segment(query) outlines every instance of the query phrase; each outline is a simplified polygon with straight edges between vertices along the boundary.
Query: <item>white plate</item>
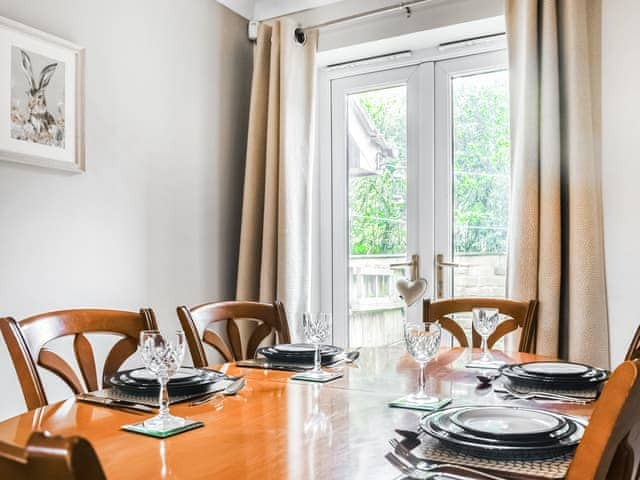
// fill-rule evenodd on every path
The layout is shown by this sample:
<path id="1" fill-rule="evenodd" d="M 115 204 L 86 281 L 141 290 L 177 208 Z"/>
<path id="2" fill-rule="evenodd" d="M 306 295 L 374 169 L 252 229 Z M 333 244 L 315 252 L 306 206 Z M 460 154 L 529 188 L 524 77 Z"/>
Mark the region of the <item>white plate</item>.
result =
<path id="1" fill-rule="evenodd" d="M 273 347 L 275 349 L 279 351 L 286 352 L 311 352 L 315 351 L 315 346 L 308 344 L 280 344 L 282 345 L 277 345 Z"/>
<path id="2" fill-rule="evenodd" d="M 521 367 L 524 371 L 531 374 L 542 375 L 582 375 L 587 373 L 591 370 L 588 366 L 580 364 L 565 362 L 534 362 L 530 363 L 522 364 Z"/>
<path id="3" fill-rule="evenodd" d="M 157 380 L 157 376 L 145 368 L 144 368 L 131 371 L 129 375 L 132 378 L 136 380 L 144 380 L 146 381 Z M 194 377 L 198 374 L 192 369 L 180 368 L 171 378 L 172 380 L 179 379 Z"/>
<path id="4" fill-rule="evenodd" d="M 539 435 L 553 432 L 565 424 L 561 417 L 543 411 L 530 409 L 522 409 L 511 407 L 476 407 L 461 410 L 451 415 L 451 421 L 463 429 L 482 435 L 497 436 L 522 435 Z"/>

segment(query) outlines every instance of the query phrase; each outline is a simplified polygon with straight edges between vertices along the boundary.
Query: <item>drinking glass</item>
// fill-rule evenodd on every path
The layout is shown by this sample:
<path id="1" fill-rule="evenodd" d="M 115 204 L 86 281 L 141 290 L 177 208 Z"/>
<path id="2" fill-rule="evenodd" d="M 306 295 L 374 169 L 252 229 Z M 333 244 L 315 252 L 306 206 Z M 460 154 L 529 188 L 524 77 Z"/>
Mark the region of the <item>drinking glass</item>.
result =
<path id="1" fill-rule="evenodd" d="M 494 308 L 472 308 L 473 320 L 473 326 L 476 331 L 482 338 L 481 348 L 482 354 L 480 361 L 489 363 L 493 361 L 493 359 L 488 349 L 488 338 L 495 330 L 499 321 L 499 310 Z"/>
<path id="2" fill-rule="evenodd" d="M 307 341 L 313 343 L 315 348 L 314 355 L 314 368 L 310 371 L 305 373 L 305 375 L 315 377 L 319 379 L 330 377 L 331 375 L 321 369 L 321 363 L 320 344 L 329 336 L 331 323 L 331 314 L 327 313 L 323 313 L 313 314 L 305 311 L 302 318 L 304 331 Z"/>
<path id="3" fill-rule="evenodd" d="M 169 415 L 169 398 L 167 384 L 179 368 L 184 358 L 186 344 L 184 332 L 176 331 L 173 341 L 163 335 L 157 330 L 145 330 L 140 333 L 140 341 L 139 350 L 145 366 L 150 372 L 156 376 L 160 385 L 159 402 L 159 411 L 158 415 L 144 422 L 145 428 L 156 431 L 164 432 L 184 425 L 185 419 Z"/>
<path id="4" fill-rule="evenodd" d="M 442 330 L 438 323 L 406 323 L 404 330 L 405 341 L 407 350 L 420 366 L 419 383 L 419 387 L 418 392 L 408 396 L 407 401 L 414 403 L 433 403 L 439 401 L 435 397 L 427 395 L 425 389 L 425 368 L 428 362 L 434 358 L 440 348 Z"/>

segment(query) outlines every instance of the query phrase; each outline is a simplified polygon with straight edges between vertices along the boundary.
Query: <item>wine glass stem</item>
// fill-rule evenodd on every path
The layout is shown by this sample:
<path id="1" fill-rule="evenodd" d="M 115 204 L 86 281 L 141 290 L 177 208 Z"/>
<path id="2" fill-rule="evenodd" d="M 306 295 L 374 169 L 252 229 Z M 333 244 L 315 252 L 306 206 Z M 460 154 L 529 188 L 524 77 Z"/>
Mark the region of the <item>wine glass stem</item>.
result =
<path id="1" fill-rule="evenodd" d="M 419 380 L 419 387 L 418 396 L 422 397 L 426 397 L 425 384 L 425 365 L 424 363 L 420 363 Z"/>
<path id="2" fill-rule="evenodd" d="M 483 358 L 487 358 L 489 356 L 488 353 L 488 343 L 487 338 L 486 336 L 482 336 L 481 348 L 482 356 Z"/>
<path id="3" fill-rule="evenodd" d="M 159 412 L 158 417 L 169 417 L 169 398 L 167 385 L 168 381 L 168 378 L 163 376 L 159 378 L 160 385 L 159 402 Z"/>
<path id="4" fill-rule="evenodd" d="M 321 361 L 319 345 L 318 343 L 315 344 L 314 361 L 314 371 L 317 372 L 321 370 Z"/>

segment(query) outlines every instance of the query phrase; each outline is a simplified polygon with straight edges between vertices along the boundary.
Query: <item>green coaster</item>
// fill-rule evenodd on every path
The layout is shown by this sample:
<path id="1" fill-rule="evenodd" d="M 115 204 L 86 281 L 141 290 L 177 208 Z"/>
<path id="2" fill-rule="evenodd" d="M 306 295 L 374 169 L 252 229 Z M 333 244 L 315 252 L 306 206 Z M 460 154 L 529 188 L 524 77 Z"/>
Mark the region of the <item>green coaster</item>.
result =
<path id="1" fill-rule="evenodd" d="M 326 372 L 325 371 L 326 375 L 322 377 L 316 377 L 306 372 L 302 372 L 294 374 L 290 378 L 293 380 L 298 380 L 314 382 L 319 383 L 325 383 L 342 377 L 343 375 L 342 373 L 332 372 Z"/>
<path id="2" fill-rule="evenodd" d="M 444 398 L 432 403 L 418 403 L 412 402 L 407 400 L 407 397 L 402 397 L 387 403 L 390 407 L 411 409 L 427 411 L 433 411 L 438 410 L 443 407 L 449 404 L 453 400 L 450 398 Z"/>
<path id="3" fill-rule="evenodd" d="M 145 428 L 144 421 L 138 423 L 125 425 L 121 427 L 123 430 L 157 438 L 166 438 L 172 436 L 191 430 L 204 426 L 204 422 L 185 419 L 185 424 L 179 427 L 166 431 L 156 431 Z"/>

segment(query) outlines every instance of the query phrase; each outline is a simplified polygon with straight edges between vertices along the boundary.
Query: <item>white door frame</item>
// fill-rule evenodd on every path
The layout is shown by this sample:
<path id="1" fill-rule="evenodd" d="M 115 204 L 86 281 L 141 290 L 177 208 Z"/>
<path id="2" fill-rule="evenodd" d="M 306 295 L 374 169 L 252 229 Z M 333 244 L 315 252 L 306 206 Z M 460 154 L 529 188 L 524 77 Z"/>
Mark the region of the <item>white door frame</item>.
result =
<path id="1" fill-rule="evenodd" d="M 342 213 L 342 218 L 347 219 L 346 202 L 335 202 L 334 194 L 341 193 L 346 200 L 347 175 L 337 176 L 338 168 L 333 163 L 334 154 L 345 149 L 345 131 L 340 132 L 332 120 L 336 115 L 346 116 L 346 111 L 334 112 L 334 95 L 358 92 L 358 83 L 362 87 L 360 91 L 369 89 L 362 80 L 370 75 L 387 75 L 388 85 L 401 83 L 400 78 L 404 76 L 408 86 L 407 96 L 413 95 L 419 100 L 408 103 L 407 161 L 409 170 L 407 175 L 414 185 L 408 185 L 408 208 L 412 203 L 416 207 L 407 213 L 409 223 L 417 214 L 418 228 L 413 238 L 408 238 L 407 253 L 415 252 L 420 254 L 420 272 L 429 282 L 429 293 L 434 292 L 434 259 L 436 251 L 451 256 L 451 182 L 437 182 L 436 178 L 450 178 L 450 161 L 443 167 L 436 158 L 451 158 L 451 125 L 449 120 L 439 127 L 434 118 L 444 118 L 450 109 L 450 87 L 443 98 L 441 92 L 450 77 L 498 69 L 495 62 L 491 68 L 486 67 L 487 58 L 500 59 L 499 64 L 507 65 L 505 42 L 499 41 L 481 49 L 476 47 L 444 53 L 433 49 L 415 52 L 412 58 L 381 64 L 360 66 L 356 68 L 334 70 L 325 68 L 318 70 L 318 133 L 316 147 L 317 166 L 315 183 L 317 190 L 315 212 L 318 228 L 313 240 L 317 247 L 313 265 L 315 270 L 312 297 L 312 310 L 333 312 L 333 343 L 345 346 L 348 341 L 348 323 L 344 306 L 348 304 L 348 272 L 337 276 L 336 259 L 347 265 L 348 242 L 347 222 L 334 222 L 334 213 Z M 409 313 L 414 318 L 421 313 L 421 307 L 412 307 Z M 479 57 L 485 58 L 484 66 L 474 62 Z M 450 288 L 451 283 L 447 275 L 446 288 Z M 443 208 L 442 202 L 448 203 L 449 209 Z M 434 186 L 420 189 L 420 185 Z M 418 155 L 418 163 L 412 155 Z M 434 231 L 440 233 L 436 239 Z M 411 123 L 410 118 L 418 119 Z"/>
<path id="2" fill-rule="evenodd" d="M 424 95 L 433 89 L 423 89 L 425 84 L 433 86 L 433 64 L 429 62 L 416 66 L 403 67 L 364 74 L 335 80 L 331 82 L 332 110 L 331 118 L 332 140 L 332 172 L 331 176 L 332 196 L 332 266 L 332 279 L 333 342 L 337 345 L 346 346 L 349 338 L 348 306 L 349 302 L 349 292 L 348 269 L 343 267 L 348 265 L 348 226 L 347 185 L 348 181 L 346 145 L 347 96 L 356 93 L 406 84 L 407 91 L 407 254 L 420 253 L 424 243 L 432 245 L 433 241 L 423 240 L 419 227 L 420 218 L 430 218 L 433 210 L 427 206 L 431 198 L 420 198 L 420 183 L 430 181 L 433 169 L 432 158 L 426 151 L 431 143 L 428 139 L 421 138 L 420 129 L 429 119 L 419 119 L 420 112 L 433 111 L 430 94 Z M 418 315 L 416 309 L 408 310 L 409 317 Z M 423 200 L 427 209 L 423 208 Z"/>

